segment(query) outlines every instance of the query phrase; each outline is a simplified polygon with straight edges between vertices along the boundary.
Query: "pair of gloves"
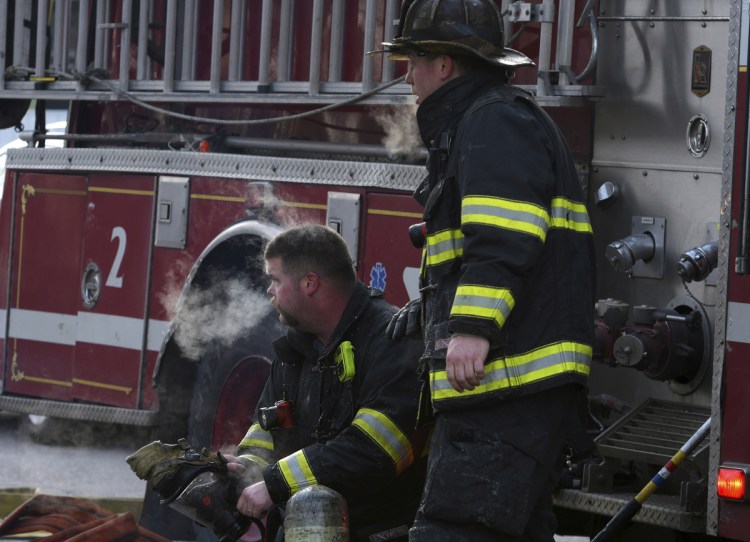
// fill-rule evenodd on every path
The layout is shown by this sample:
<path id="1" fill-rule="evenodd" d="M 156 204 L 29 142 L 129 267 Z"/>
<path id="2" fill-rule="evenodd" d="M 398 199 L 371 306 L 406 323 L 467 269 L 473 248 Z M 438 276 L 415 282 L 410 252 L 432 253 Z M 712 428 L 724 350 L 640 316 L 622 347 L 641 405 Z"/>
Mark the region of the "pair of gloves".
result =
<path id="1" fill-rule="evenodd" d="M 386 335 L 393 340 L 399 340 L 405 338 L 413 338 L 421 336 L 421 299 L 413 299 L 406 303 L 392 318 L 386 330 Z"/>

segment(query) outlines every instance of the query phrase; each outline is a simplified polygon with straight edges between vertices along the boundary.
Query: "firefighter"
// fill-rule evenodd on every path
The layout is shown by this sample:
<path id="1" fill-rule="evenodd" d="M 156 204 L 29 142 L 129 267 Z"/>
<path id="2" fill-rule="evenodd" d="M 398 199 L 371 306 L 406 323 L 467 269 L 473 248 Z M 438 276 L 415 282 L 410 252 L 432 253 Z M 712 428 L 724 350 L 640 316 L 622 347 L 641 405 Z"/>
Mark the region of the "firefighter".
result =
<path id="1" fill-rule="evenodd" d="M 595 284 L 593 236 L 573 159 L 560 131 L 527 93 L 508 84 L 515 68 L 533 64 L 521 53 L 504 47 L 502 17 L 493 0 L 416 0 L 403 5 L 398 36 L 383 46 L 392 59 L 409 61 L 406 79 L 416 97 L 419 132 L 429 152 L 427 177 L 414 194 L 424 208 L 425 238 L 421 276 L 421 302 L 405 306 L 393 320 L 387 332 L 394 338 L 421 330 L 425 342 L 424 369 L 434 424 L 425 489 L 410 541 L 504 540 L 552 541 L 556 526 L 551 495 L 560 475 L 566 435 L 576 421 L 585 392 L 592 354 Z"/>
<path id="2" fill-rule="evenodd" d="M 270 509 L 267 522 L 270 530 L 282 523 L 286 502 L 303 494 L 306 488 L 324 486 L 344 497 L 348 510 L 350 540 L 405 540 L 416 512 L 424 480 L 425 460 L 420 460 L 423 446 L 415 431 L 419 384 L 416 371 L 421 347 L 419 341 L 396 343 L 385 336 L 385 330 L 396 309 L 382 299 L 382 293 L 357 282 L 346 244 L 339 234 L 324 226 L 306 225 L 285 230 L 269 243 L 264 254 L 270 283 L 268 293 L 282 323 L 289 327 L 287 335 L 273 342 L 276 356 L 252 424 L 234 456 L 229 456 L 231 471 L 262 470 L 262 480 L 245 487 L 237 503 L 237 510 L 248 517 L 263 518 Z M 346 511 L 334 508 L 339 517 L 329 518 L 327 524 L 341 526 Z M 330 492 L 320 494 L 335 503 Z M 295 526 L 306 520 L 294 518 Z"/>

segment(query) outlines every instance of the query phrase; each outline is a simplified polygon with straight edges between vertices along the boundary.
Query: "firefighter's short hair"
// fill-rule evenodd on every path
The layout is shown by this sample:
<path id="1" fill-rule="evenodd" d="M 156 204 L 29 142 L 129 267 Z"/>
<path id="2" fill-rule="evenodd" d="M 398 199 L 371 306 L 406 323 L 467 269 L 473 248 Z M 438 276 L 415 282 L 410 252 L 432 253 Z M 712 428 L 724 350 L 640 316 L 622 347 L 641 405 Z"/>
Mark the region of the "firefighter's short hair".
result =
<path id="1" fill-rule="evenodd" d="M 298 279 L 302 278 L 309 272 L 314 272 L 321 277 L 337 282 L 341 287 L 351 287 L 357 282 L 352 260 L 346 243 L 340 235 L 330 228 L 316 224 L 305 224 L 286 229 L 269 242 L 264 253 L 264 259 L 279 258 L 283 272 Z"/>

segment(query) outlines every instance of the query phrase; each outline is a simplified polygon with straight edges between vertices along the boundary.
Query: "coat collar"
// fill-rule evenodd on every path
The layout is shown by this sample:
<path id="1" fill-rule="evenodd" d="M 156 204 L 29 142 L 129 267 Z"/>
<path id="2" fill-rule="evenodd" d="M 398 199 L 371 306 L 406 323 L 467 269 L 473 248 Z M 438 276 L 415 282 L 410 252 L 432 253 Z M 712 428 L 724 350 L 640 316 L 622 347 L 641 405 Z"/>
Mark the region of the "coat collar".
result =
<path id="1" fill-rule="evenodd" d="M 496 73 L 491 71 L 477 70 L 461 76 L 446 83 L 435 91 L 422 102 L 417 111 L 417 120 L 421 137 L 429 150 L 438 141 L 441 133 L 447 131 L 452 131 L 464 113 L 477 98 L 492 88 L 501 85 Z"/>

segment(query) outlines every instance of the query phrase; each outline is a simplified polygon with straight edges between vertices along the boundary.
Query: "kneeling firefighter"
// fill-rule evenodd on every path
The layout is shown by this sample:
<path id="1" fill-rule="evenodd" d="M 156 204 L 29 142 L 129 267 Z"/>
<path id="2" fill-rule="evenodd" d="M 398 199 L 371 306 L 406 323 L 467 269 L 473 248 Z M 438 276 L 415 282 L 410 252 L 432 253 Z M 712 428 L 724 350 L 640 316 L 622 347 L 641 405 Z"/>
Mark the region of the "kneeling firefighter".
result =
<path id="1" fill-rule="evenodd" d="M 243 465 L 262 470 L 262 480 L 244 488 L 237 503 L 238 512 L 257 519 L 267 516 L 268 530 L 285 529 L 289 541 L 294 523 L 291 518 L 300 509 L 294 504 L 307 488 L 325 486 L 346 500 L 350 540 L 406 540 L 421 495 L 426 461 L 422 457 L 424 438 L 415 429 L 419 389 L 417 370 L 420 347 L 418 341 L 391 342 L 384 332 L 396 309 L 382 299 L 382 293 L 357 281 L 345 241 L 331 229 L 314 224 L 287 229 L 270 242 L 265 252 L 266 271 L 272 281 L 268 291 L 281 322 L 289 327 L 287 334 L 274 342 L 275 359 L 252 424 L 230 463 L 230 468 L 241 470 Z"/>

